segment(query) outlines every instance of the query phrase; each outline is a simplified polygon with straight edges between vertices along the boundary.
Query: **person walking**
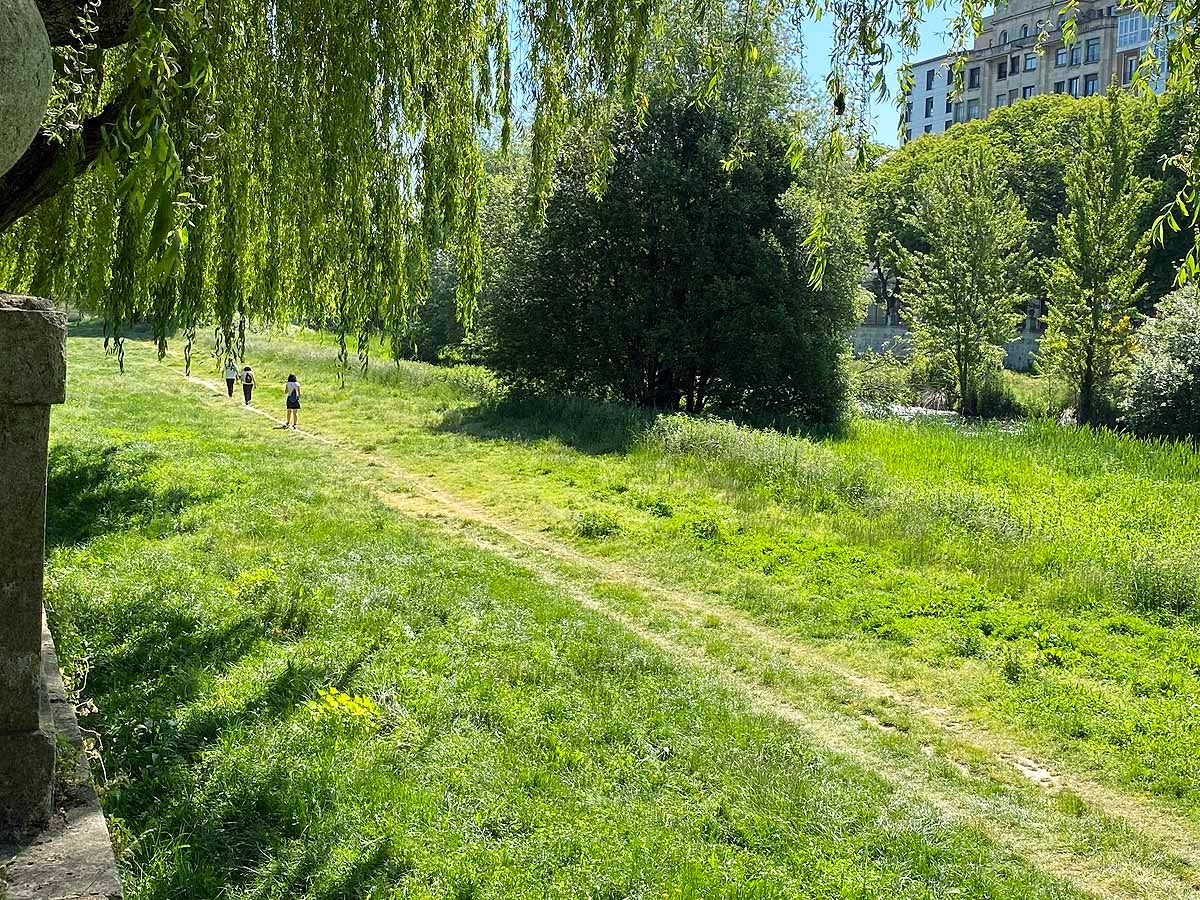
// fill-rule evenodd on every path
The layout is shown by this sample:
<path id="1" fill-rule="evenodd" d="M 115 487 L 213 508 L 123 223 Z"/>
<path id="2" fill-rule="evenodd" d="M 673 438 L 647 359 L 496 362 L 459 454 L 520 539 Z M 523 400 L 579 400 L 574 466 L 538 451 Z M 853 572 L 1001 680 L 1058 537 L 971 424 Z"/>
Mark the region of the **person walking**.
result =
<path id="1" fill-rule="evenodd" d="M 228 395 L 231 399 L 233 395 L 234 384 L 238 377 L 238 371 L 232 358 L 227 358 L 224 367 L 224 376 L 227 387 Z"/>
<path id="2" fill-rule="evenodd" d="M 300 409 L 300 387 L 295 374 L 289 374 L 285 386 L 286 412 L 286 421 L 285 428 L 290 427 L 294 430 L 298 428 L 298 413 Z"/>
<path id="3" fill-rule="evenodd" d="M 245 366 L 240 378 L 242 385 L 245 406 L 249 406 L 251 402 L 253 390 L 255 383 L 253 372 L 250 366 Z"/>

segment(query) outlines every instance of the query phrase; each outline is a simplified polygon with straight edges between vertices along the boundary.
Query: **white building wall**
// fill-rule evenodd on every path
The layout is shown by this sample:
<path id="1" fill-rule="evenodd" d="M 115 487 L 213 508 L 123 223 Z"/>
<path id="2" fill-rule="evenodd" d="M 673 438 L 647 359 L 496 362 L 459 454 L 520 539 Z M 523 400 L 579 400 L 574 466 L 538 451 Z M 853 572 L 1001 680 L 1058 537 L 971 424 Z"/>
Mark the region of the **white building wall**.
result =
<path id="1" fill-rule="evenodd" d="M 908 104 L 906 108 L 905 139 L 912 140 L 926 133 L 941 134 L 953 124 L 952 108 L 947 104 L 951 92 L 950 57 L 942 56 L 913 65 L 914 87 L 908 98 Z"/>

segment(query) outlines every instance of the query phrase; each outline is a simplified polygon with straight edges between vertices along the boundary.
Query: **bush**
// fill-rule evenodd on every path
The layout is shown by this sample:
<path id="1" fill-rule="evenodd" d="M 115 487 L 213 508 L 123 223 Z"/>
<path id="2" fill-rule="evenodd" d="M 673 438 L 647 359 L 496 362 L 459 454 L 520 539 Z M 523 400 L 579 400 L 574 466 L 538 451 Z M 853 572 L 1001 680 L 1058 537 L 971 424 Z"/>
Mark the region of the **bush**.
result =
<path id="1" fill-rule="evenodd" d="M 620 520 L 613 514 L 607 511 L 586 511 L 580 517 L 576 524 L 576 533 L 581 537 L 587 539 L 597 539 L 607 537 L 618 533 L 621 529 Z"/>
<path id="2" fill-rule="evenodd" d="M 1157 317 L 1149 320 L 1137 333 L 1136 342 L 1139 348 L 1126 383 L 1121 408 L 1125 421 L 1138 434 L 1175 438 L 1200 437 L 1200 292 L 1193 286 L 1171 293 L 1160 302 Z"/>
<path id="3" fill-rule="evenodd" d="M 851 381 L 852 398 L 861 406 L 870 409 L 878 409 L 897 405 L 910 406 L 916 403 L 917 395 L 912 376 L 912 367 L 892 354 L 868 351 L 858 359 Z"/>
<path id="4" fill-rule="evenodd" d="M 483 322 L 489 364 L 512 386 L 537 393 L 564 393 L 667 410 L 706 411 L 773 422 L 839 424 L 846 411 L 848 392 L 846 333 L 854 323 L 863 255 L 850 204 L 817 205 L 816 192 L 797 187 L 779 128 L 765 120 L 745 134 L 746 147 L 737 146 L 739 128 L 733 117 L 717 108 L 666 100 L 651 105 L 644 127 L 616 134 L 616 153 L 601 197 L 587 189 L 591 165 L 585 159 L 563 169 L 547 210 L 545 226 L 513 266 L 510 290 L 494 299 Z M 831 247 L 820 288 L 811 285 L 812 259 L 803 242 L 820 215 Z M 745 154 L 732 171 L 723 162 L 736 150 Z"/>

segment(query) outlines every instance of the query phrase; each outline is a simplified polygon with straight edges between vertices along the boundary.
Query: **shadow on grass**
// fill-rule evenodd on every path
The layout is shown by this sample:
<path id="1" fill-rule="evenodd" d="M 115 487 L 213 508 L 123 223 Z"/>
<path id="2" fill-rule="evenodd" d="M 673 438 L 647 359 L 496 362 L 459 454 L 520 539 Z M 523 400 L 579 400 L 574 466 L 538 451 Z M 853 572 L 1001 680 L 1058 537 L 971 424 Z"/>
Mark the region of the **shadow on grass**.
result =
<path id="1" fill-rule="evenodd" d="M 614 402 L 604 402 L 572 397 L 547 397 L 512 395 L 500 400 L 446 413 L 434 429 L 443 432 L 466 434 L 480 439 L 531 442 L 554 439 L 590 456 L 628 452 L 651 426 L 661 412 Z"/>
<path id="2" fill-rule="evenodd" d="M 105 813 L 136 838 L 131 857 L 138 874 L 138 897 L 159 900 L 237 895 L 310 898 L 317 900 L 359 896 L 373 879 L 401 874 L 409 864 L 387 846 L 365 847 L 330 870 L 327 846 L 312 844 L 308 835 L 312 818 L 321 816 L 323 786 L 296 774 L 306 762 L 278 749 L 229 757 L 261 742 L 248 734 L 278 729 L 323 686 L 346 687 L 379 644 L 373 644 L 350 658 L 294 658 L 260 678 L 243 696 L 207 707 L 200 701 L 213 696 L 212 684 L 260 650 L 270 625 L 267 609 L 257 609 L 224 623 L 213 623 L 177 605 L 151 599 L 76 613 L 104 619 L 116 646 L 98 655 L 89 674 L 88 689 L 100 712 L 86 723 L 103 735 L 107 786 L 104 796 Z M 257 895 L 248 891 L 256 882 L 263 888 Z"/>
<path id="3" fill-rule="evenodd" d="M 103 320 L 95 318 L 86 318 L 68 324 L 68 336 L 84 338 L 105 338 L 105 326 Z M 133 340 L 151 340 L 153 336 L 152 328 L 149 323 L 139 323 L 134 325 L 126 326 L 122 331 L 122 337 Z"/>
<path id="4" fill-rule="evenodd" d="M 82 543 L 107 533 L 141 526 L 159 517 L 176 518 L 186 506 L 207 499 L 179 485 L 159 490 L 145 479 L 146 473 L 161 457 L 146 447 L 97 444 L 60 444 L 52 447 L 49 454 L 46 542 L 49 548 Z"/>
<path id="5" fill-rule="evenodd" d="M 501 440 L 524 443 L 552 439 L 588 455 L 620 454 L 631 450 L 659 417 L 673 413 L 616 402 L 604 402 L 575 397 L 514 395 L 499 400 L 445 413 L 434 431 L 465 434 L 484 440 Z M 845 424 L 815 425 L 797 420 L 772 418 L 714 411 L 713 416 L 744 426 L 772 430 L 816 441 L 843 439 L 849 435 Z"/>

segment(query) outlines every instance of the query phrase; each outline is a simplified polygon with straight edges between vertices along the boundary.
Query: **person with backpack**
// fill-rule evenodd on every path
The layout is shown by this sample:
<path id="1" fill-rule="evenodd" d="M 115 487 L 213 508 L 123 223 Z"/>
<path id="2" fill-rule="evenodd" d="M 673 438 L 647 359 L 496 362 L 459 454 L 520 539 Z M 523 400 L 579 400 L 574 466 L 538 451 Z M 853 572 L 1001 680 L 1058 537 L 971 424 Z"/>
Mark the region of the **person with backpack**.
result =
<path id="1" fill-rule="evenodd" d="M 251 367 L 246 365 L 240 377 L 242 384 L 244 400 L 245 405 L 249 406 L 251 402 L 253 390 L 255 383 L 254 376 Z"/>
<path id="2" fill-rule="evenodd" d="M 238 372 L 232 357 L 226 359 L 223 372 L 227 387 L 228 395 L 232 399 L 235 380 L 238 380 Z"/>
<path id="3" fill-rule="evenodd" d="M 286 418 L 285 428 L 289 427 L 294 430 L 298 428 L 298 412 L 300 408 L 300 387 L 295 374 L 289 374 L 285 384 Z"/>

